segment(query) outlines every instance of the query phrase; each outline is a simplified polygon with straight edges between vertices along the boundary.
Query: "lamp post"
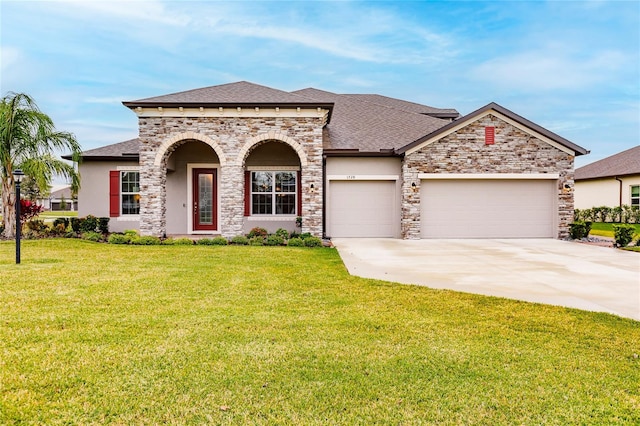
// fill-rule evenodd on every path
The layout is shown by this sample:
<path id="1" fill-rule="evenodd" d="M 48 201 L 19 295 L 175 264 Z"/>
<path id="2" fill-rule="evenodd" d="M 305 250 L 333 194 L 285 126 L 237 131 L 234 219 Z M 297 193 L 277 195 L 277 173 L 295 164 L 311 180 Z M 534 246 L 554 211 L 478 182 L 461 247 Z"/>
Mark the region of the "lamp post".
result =
<path id="1" fill-rule="evenodd" d="M 24 177 L 24 173 L 20 169 L 16 169 L 13 173 L 14 180 L 15 184 L 16 198 L 16 204 L 15 208 L 16 212 L 16 264 L 20 264 L 20 250 L 21 230 L 20 209 L 21 205 L 20 200 L 20 185 Z"/>

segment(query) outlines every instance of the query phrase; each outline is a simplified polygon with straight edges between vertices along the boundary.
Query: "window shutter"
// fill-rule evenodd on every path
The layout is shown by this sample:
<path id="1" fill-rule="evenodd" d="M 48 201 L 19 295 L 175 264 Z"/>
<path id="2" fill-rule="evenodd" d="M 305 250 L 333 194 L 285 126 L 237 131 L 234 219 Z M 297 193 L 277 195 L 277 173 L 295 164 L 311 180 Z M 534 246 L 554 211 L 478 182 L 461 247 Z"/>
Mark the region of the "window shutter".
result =
<path id="1" fill-rule="evenodd" d="M 109 171 L 109 194 L 110 206 L 109 211 L 110 217 L 118 217 L 120 212 L 120 171 Z"/>
<path id="2" fill-rule="evenodd" d="M 297 216 L 302 216 L 302 188 L 301 175 L 301 171 L 297 171 Z"/>
<path id="3" fill-rule="evenodd" d="M 244 216 L 250 216 L 251 188 L 251 172 L 249 171 L 245 171 L 244 204 Z"/>

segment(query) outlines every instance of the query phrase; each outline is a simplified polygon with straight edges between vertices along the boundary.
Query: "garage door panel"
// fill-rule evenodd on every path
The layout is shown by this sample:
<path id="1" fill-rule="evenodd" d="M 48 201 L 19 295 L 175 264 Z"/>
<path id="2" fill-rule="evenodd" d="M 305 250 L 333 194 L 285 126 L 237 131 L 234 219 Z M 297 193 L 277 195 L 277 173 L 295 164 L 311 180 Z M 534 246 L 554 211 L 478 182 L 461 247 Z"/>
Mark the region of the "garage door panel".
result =
<path id="1" fill-rule="evenodd" d="M 331 237 L 394 237 L 395 181 L 331 181 L 329 187 L 329 203 L 328 231 Z"/>
<path id="2" fill-rule="evenodd" d="M 421 183 L 421 229 L 423 238 L 513 238 L 554 237 L 554 219 L 556 214 L 555 199 L 556 194 L 555 181 L 551 180 L 428 180 Z"/>

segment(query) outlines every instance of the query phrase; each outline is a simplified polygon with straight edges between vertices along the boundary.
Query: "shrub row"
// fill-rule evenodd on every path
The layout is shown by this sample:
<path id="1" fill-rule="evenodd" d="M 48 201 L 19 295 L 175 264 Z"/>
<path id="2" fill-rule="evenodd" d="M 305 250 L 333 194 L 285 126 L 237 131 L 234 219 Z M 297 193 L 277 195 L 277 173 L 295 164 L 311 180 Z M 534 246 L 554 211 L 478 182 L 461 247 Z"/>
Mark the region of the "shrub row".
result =
<path id="1" fill-rule="evenodd" d="M 636 206 L 622 205 L 624 206 L 610 207 L 604 206 L 589 208 L 591 209 L 574 209 L 574 221 L 590 222 L 602 222 L 625 223 L 640 223 L 640 208 Z"/>
<path id="2" fill-rule="evenodd" d="M 626 247 L 632 242 L 635 236 L 635 227 L 628 224 L 620 224 L 618 225 L 613 225 L 615 243 L 619 247 Z M 592 222 L 577 221 L 569 224 L 569 233 L 571 239 L 582 239 L 588 237 L 592 226 Z M 640 236 L 635 243 L 638 246 L 640 246 Z"/>
<path id="3" fill-rule="evenodd" d="M 263 228 L 254 228 L 246 235 L 236 236 L 229 240 L 220 236 L 212 238 L 203 238 L 194 241 L 188 238 L 173 238 L 161 239 L 157 237 L 147 236 L 139 236 L 137 231 L 132 230 L 121 233 L 111 233 L 106 241 L 111 244 L 155 245 L 230 245 L 273 246 L 308 247 L 322 247 L 322 239 L 313 236 L 309 233 L 300 234 L 294 233 L 290 233 L 283 229 L 278 229 L 274 234 L 270 234 Z"/>

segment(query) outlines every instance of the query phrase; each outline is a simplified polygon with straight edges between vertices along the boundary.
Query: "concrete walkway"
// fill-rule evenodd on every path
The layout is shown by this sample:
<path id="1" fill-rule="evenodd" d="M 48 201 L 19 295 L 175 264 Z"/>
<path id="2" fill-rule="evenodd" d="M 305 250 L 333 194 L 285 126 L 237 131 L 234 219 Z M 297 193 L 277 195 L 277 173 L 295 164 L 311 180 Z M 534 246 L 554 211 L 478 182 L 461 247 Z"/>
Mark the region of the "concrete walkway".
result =
<path id="1" fill-rule="evenodd" d="M 351 275 L 402 283 L 422 285 L 433 288 L 459 291 L 610 313 L 640 321 L 640 254 L 613 249 L 550 239 L 492 240 L 483 239 L 451 240 L 413 240 L 338 238 L 332 240 Z"/>

